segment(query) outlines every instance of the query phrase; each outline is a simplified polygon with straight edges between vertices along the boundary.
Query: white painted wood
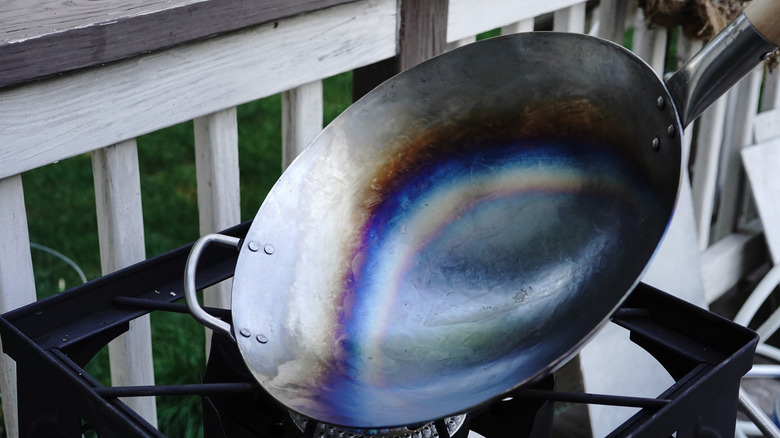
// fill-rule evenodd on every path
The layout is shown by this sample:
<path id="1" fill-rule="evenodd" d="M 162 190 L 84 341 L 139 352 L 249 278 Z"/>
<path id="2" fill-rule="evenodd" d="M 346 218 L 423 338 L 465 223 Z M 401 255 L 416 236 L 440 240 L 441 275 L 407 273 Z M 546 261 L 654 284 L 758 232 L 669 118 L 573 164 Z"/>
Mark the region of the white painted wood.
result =
<path id="1" fill-rule="evenodd" d="M 718 206 L 717 219 L 712 228 L 711 241 L 714 242 L 726 236 L 736 228 L 741 210 L 742 188 L 740 183 L 744 175 L 740 155 L 740 150 L 752 143 L 752 135 L 762 76 L 760 69 L 756 69 L 740 81 L 730 94 L 736 97 L 733 115 L 727 113 L 726 121 L 728 121 L 723 148 L 721 153 L 720 190 L 720 198 Z"/>
<path id="2" fill-rule="evenodd" d="M 597 28 L 591 29 L 591 34 L 617 43 L 622 45 L 625 28 L 626 16 L 629 2 L 625 0 L 601 0 L 598 9 L 594 13 L 597 18 Z"/>
<path id="3" fill-rule="evenodd" d="M 447 41 L 451 42 L 475 35 L 485 31 L 498 28 L 577 4 L 585 4 L 580 0 L 549 0 L 545 1 L 525 0 L 496 0 L 484 1 L 462 0 L 449 0 L 447 37 Z"/>
<path id="4" fill-rule="evenodd" d="M 194 131 L 199 219 L 199 230 L 201 235 L 216 232 L 240 223 L 240 194 L 237 117 L 235 107 L 194 119 Z M 227 281 L 207 289 L 204 295 L 204 305 L 229 309 L 231 282 Z"/>
<path id="5" fill-rule="evenodd" d="M 184 6 L 205 1 L 203 0 L 134 0 L 130 2 L 108 2 L 85 0 L 70 0 L 66 2 L 59 0 L 4 0 L 0 5 L 0 16 L 4 17 L 0 25 L 0 42 L 22 41 L 35 37 L 57 33 L 72 29 L 114 21 L 123 18 L 153 13 L 177 6 Z"/>
<path id="6" fill-rule="evenodd" d="M 285 169 L 304 149 L 309 143 L 323 128 L 323 104 L 322 81 L 315 81 L 282 93 L 282 168 Z"/>
<path id="7" fill-rule="evenodd" d="M 562 32 L 585 33 L 585 20 L 586 4 L 583 2 L 554 11 L 553 31 Z"/>
<path id="8" fill-rule="evenodd" d="M 455 50 L 454 49 L 467 45 L 476 41 L 476 36 L 471 36 L 473 37 L 468 37 L 455 41 L 447 43 L 445 51 Z"/>
<path id="9" fill-rule="evenodd" d="M 767 68 L 765 72 L 764 86 L 760 111 L 768 111 L 772 109 L 780 109 L 780 69 L 776 68 L 770 73 Z"/>
<path id="10" fill-rule="evenodd" d="M 0 251 L 0 313 L 4 313 L 35 301 L 36 295 L 23 190 L 21 175 L 16 175 L 0 180 Z M 3 353 L 0 359 L 0 389 L 7 437 L 19 437 L 18 422 L 18 412 L 16 382 L 16 363 L 8 356 Z"/>
<path id="11" fill-rule="evenodd" d="M 95 190 L 100 255 L 103 274 L 107 274 L 141 261 L 145 259 L 144 237 L 137 149 L 135 140 L 127 141 L 92 152 L 93 175 Z M 151 332 L 149 314 L 130 322 L 129 331 L 109 343 L 110 366 L 112 386 L 141 385 L 154 385 L 154 373 L 152 363 Z M 154 426 L 158 423 L 154 397 L 135 397 L 122 400 Z"/>
<path id="12" fill-rule="evenodd" d="M 523 20 L 501 27 L 501 35 L 508 35 L 517 33 L 530 32 L 534 30 L 534 21 L 533 17 L 528 19 Z"/>
<path id="13" fill-rule="evenodd" d="M 162 52 L 111 64 L 22 87 L 0 90 L 0 178 L 109 145 L 226 108 L 281 92 L 314 81 L 394 56 L 396 52 L 396 28 L 397 6 L 395 0 L 367 0 L 326 9 Z"/>
<path id="14" fill-rule="evenodd" d="M 717 101 L 709 109 L 705 111 L 697 122 L 699 127 L 697 142 L 697 151 L 694 164 L 694 172 L 692 184 L 692 190 L 694 198 L 694 209 L 696 216 L 696 226 L 699 243 L 699 250 L 704 251 L 709 245 L 710 229 L 715 202 L 721 148 L 725 125 L 724 121 L 727 105 L 727 98 L 723 97 Z"/>
<path id="15" fill-rule="evenodd" d="M 755 220 L 737 232 L 732 233 L 710 246 L 701 256 L 702 277 L 707 302 L 711 303 L 720 297 L 734 286 L 749 273 L 757 268 L 761 263 L 765 262 L 765 245 L 763 241 L 763 234 L 759 221 Z"/>
<path id="16" fill-rule="evenodd" d="M 645 22 L 643 13 L 641 9 L 637 8 L 634 18 L 634 25 L 633 50 L 636 54 L 647 62 L 659 77 L 663 76 L 665 64 L 667 33 L 665 29 L 654 27 L 650 28 Z"/>
<path id="17" fill-rule="evenodd" d="M 752 189 L 764 230 L 764 234 L 774 265 L 780 264 L 780 179 L 777 174 L 780 170 L 780 135 L 774 140 L 745 148 L 741 152 L 742 161 Z"/>
<path id="18" fill-rule="evenodd" d="M 755 119 L 754 134 L 754 143 L 759 144 L 780 136 L 780 106 L 777 109 L 767 110 L 758 114 Z"/>
<path id="19" fill-rule="evenodd" d="M 199 230 L 201 235 L 217 232 L 240 223 L 240 192 L 237 111 L 234 107 L 194 119 L 194 133 L 199 217 Z M 230 309 L 231 300 L 232 280 L 226 280 L 206 289 L 203 298 L 205 306 Z M 206 328 L 206 353 L 210 352 L 211 330 Z"/>

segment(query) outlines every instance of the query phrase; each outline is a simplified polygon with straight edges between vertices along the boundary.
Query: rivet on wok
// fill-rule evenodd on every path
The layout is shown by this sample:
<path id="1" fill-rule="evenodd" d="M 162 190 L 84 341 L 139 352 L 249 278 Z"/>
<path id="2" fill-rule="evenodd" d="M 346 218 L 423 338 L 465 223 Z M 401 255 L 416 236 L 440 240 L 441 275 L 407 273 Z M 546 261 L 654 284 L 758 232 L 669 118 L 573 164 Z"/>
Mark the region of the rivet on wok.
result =
<path id="1" fill-rule="evenodd" d="M 256 337 L 256 339 L 259 343 L 264 344 L 265 344 L 268 342 L 268 338 L 264 335 L 262 334 L 258 334 Z"/>
<path id="2" fill-rule="evenodd" d="M 660 148 L 660 141 L 658 137 L 654 137 L 652 141 L 652 147 L 654 151 L 658 151 Z"/>
<path id="3" fill-rule="evenodd" d="M 256 252 L 259 250 L 260 246 L 260 244 L 256 241 L 251 241 L 248 243 L 248 247 L 252 252 Z"/>
<path id="4" fill-rule="evenodd" d="M 664 96 L 659 96 L 657 100 L 657 106 L 659 110 L 663 110 L 665 106 L 665 101 L 663 97 Z"/>
<path id="5" fill-rule="evenodd" d="M 669 125 L 667 129 L 667 133 L 670 138 L 672 138 L 675 136 L 675 132 L 676 130 L 674 125 Z"/>
<path id="6" fill-rule="evenodd" d="M 241 337 L 242 336 L 247 338 L 251 336 L 251 333 L 249 329 L 244 328 L 240 330 Z"/>
<path id="7" fill-rule="evenodd" d="M 264 252 L 268 255 L 270 255 L 274 253 L 274 249 L 273 245 L 269 244 L 266 244 L 264 247 Z"/>

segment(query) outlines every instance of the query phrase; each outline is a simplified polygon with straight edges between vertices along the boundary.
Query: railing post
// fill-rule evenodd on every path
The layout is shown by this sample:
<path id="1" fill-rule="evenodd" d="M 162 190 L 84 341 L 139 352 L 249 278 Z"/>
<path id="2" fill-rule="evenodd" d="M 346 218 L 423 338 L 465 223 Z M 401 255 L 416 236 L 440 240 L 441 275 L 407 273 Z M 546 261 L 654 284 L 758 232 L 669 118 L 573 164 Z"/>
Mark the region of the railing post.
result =
<path id="1" fill-rule="evenodd" d="M 399 6 L 397 49 L 396 57 L 354 71 L 353 78 L 353 100 L 357 99 L 393 75 L 408 68 L 445 51 L 447 38 L 447 22 L 449 6 L 449 0 L 398 0 Z"/>
<path id="2" fill-rule="evenodd" d="M 717 183 L 725 123 L 724 119 L 726 114 L 728 95 L 726 95 L 716 101 L 711 107 L 707 109 L 697 121 L 698 129 L 696 152 L 694 159 L 694 170 L 692 182 L 692 190 L 694 202 L 694 209 L 697 223 L 698 249 L 703 252 L 709 247 L 710 239 L 710 231 L 717 190 Z"/>
<path id="3" fill-rule="evenodd" d="M 554 13 L 553 30 L 557 32 L 565 32 L 584 33 L 585 29 L 585 21 L 586 3 L 582 2 L 556 11 Z"/>
<path id="4" fill-rule="evenodd" d="M 28 230 L 21 175 L 0 179 L 0 250 L 0 313 L 4 313 L 36 300 L 35 285 L 31 257 Z M 8 356 L 4 354 L 0 358 L 0 392 L 2 396 L 6 433 L 8 437 L 19 437 L 17 392 L 16 381 L 16 363 Z"/>
<path id="5" fill-rule="evenodd" d="M 233 107 L 194 119 L 194 131 L 200 235 L 216 232 L 234 225 L 240 222 L 240 189 L 238 143 L 237 108 Z M 231 293 L 232 281 L 228 280 L 207 289 L 204 294 L 204 304 L 208 306 L 229 309 L 231 302 Z M 206 354 L 210 349 L 211 330 L 206 329 Z"/>
<path id="6" fill-rule="evenodd" d="M 643 11 L 637 8 L 634 18 L 634 28 L 633 51 L 650 65 L 659 77 L 663 77 L 665 64 L 667 33 L 666 29 L 654 27 L 648 27 L 645 21 Z"/>
<path id="7" fill-rule="evenodd" d="M 530 32 L 534 30 L 534 18 L 524 20 L 502 27 L 501 30 L 501 34 L 504 35 L 514 34 L 517 33 Z"/>
<path id="8" fill-rule="evenodd" d="M 315 81 L 287 91 L 282 93 L 282 168 L 285 169 L 304 149 L 308 144 L 323 128 L 323 104 L 322 81 Z"/>
<path id="9" fill-rule="evenodd" d="M 727 113 L 726 118 L 730 123 L 724 137 L 725 139 L 721 154 L 721 195 L 716 218 L 711 234 L 711 242 L 716 242 L 736 229 L 742 210 L 741 201 L 745 195 L 744 172 L 740 155 L 741 149 L 752 144 L 753 127 L 757 109 L 762 76 L 760 69 L 756 69 L 740 81 L 737 85 L 729 94 L 735 100 L 733 109 Z"/>
<path id="10" fill-rule="evenodd" d="M 776 67 L 772 72 L 766 71 L 765 80 L 761 105 L 761 111 L 767 111 L 780 108 L 780 68 Z"/>
<path id="11" fill-rule="evenodd" d="M 136 141 L 133 139 L 92 152 L 93 175 L 95 190 L 100 256 L 103 275 L 107 274 L 145 259 L 144 236 L 140 186 L 140 177 Z M 109 344 L 110 366 L 112 385 L 117 386 L 155 384 L 152 357 L 150 315 L 145 315 L 130 322 L 129 330 Z M 125 403 L 156 428 L 157 422 L 156 404 L 153 397 L 123 399 Z"/>
<path id="12" fill-rule="evenodd" d="M 628 5 L 628 0 L 601 0 L 597 12 L 599 19 L 599 26 L 594 36 L 598 36 L 620 44 L 622 44 Z"/>

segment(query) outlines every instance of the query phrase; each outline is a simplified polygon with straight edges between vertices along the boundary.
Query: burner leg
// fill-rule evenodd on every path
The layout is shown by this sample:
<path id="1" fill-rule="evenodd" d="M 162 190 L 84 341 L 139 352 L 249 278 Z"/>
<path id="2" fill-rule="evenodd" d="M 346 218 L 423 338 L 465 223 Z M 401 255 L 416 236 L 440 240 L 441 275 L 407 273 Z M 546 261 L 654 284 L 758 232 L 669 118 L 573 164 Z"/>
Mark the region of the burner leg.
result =
<path id="1" fill-rule="evenodd" d="M 22 367 L 18 367 L 18 398 L 19 408 L 18 415 L 20 436 L 29 437 L 52 437 L 77 438 L 82 436 L 80 417 L 74 412 L 70 410 L 67 404 L 58 402 L 50 392 L 33 378 L 33 373 Z"/>
<path id="2" fill-rule="evenodd" d="M 444 419 L 439 419 L 434 422 L 434 425 L 438 434 L 439 438 L 451 438 L 447 427 L 445 423 Z"/>
<path id="3" fill-rule="evenodd" d="M 307 420 L 305 429 L 303 433 L 304 438 L 314 438 L 317 427 L 319 423 L 313 419 L 309 419 Z"/>

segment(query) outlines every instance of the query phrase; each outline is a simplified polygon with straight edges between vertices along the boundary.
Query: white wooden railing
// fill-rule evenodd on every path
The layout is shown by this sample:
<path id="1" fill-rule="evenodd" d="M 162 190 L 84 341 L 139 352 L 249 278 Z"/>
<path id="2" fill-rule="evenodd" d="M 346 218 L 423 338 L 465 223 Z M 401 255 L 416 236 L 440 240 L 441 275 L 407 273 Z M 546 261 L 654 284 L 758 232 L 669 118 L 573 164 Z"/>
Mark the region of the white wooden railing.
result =
<path id="1" fill-rule="evenodd" d="M 415 29 L 407 9 L 425 9 L 439 19 L 446 13 L 445 35 L 448 48 L 470 43 L 478 33 L 498 28 L 504 33 L 534 30 L 534 18 L 551 17 L 555 31 L 588 32 L 621 42 L 626 25 L 635 27 L 632 47 L 662 75 L 667 31 L 647 28 L 633 0 L 604 0 L 594 9 L 581 0 L 439 0 L 433 1 L 395 0 L 258 2 L 260 12 L 244 13 L 230 9 L 241 2 L 208 0 L 135 1 L 118 7 L 109 2 L 14 1 L 0 4 L 0 120 L 0 313 L 36 300 L 21 173 L 84 153 L 92 154 L 102 270 L 106 273 L 145 259 L 136 136 L 194 119 L 200 233 L 212 232 L 239 223 L 237 105 L 281 92 L 284 166 L 322 129 L 322 79 L 410 53 L 402 68 L 419 57 L 399 29 Z M 745 220 L 744 193 L 738 150 L 751 142 L 763 72 L 757 70 L 698 120 L 692 182 L 684 187 L 680 203 L 695 212 L 695 223 L 685 229 L 695 256 L 686 267 L 695 270 L 706 302 L 711 302 L 765 260 L 759 225 Z M 110 344 L 111 373 L 114 385 L 153 383 L 149 319 L 135 320 L 128 333 Z M 0 386 L 8 435 L 17 436 L 13 362 L 5 355 Z M 777 74 L 765 77 L 762 111 L 780 107 Z M 156 421 L 154 400 L 135 399 L 127 402 L 154 425 Z M 229 284 L 205 295 L 210 306 L 229 307 Z M 423 22 L 422 39 L 435 40 L 443 31 L 426 29 Z M 189 24 L 178 31 L 169 31 L 170 20 Z M 717 204 L 717 221 L 711 221 Z"/>

